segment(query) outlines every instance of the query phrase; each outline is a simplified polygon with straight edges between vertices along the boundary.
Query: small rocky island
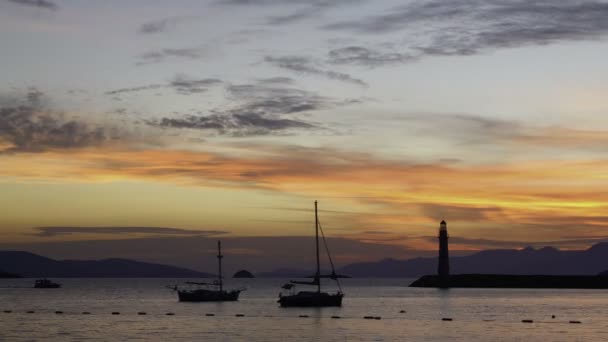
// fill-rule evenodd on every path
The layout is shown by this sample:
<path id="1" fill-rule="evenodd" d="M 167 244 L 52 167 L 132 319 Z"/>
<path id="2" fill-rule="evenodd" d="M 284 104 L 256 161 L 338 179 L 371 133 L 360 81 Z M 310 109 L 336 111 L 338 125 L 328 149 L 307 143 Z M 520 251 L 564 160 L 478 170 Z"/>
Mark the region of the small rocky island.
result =
<path id="1" fill-rule="evenodd" d="M 233 278 L 255 278 L 255 276 L 250 272 L 246 270 L 241 270 L 237 272 L 233 275 Z"/>

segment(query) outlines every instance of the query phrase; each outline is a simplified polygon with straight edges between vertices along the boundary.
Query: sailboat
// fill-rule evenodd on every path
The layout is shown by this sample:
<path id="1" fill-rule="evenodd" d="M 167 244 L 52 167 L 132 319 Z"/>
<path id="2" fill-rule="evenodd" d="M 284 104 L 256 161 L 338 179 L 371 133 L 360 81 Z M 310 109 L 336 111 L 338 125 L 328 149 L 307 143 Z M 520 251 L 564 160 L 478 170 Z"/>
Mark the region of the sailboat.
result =
<path id="1" fill-rule="evenodd" d="M 280 293 L 278 302 L 281 307 L 337 307 L 341 306 L 344 295 L 340 287 L 339 278 L 347 278 L 347 276 L 337 275 L 326 243 L 324 234 L 318 218 L 317 201 L 315 201 L 315 221 L 316 255 L 316 272 L 312 277 L 313 281 L 292 281 L 282 286 L 283 289 L 291 291 L 287 294 Z M 319 232 L 320 230 L 331 267 L 332 271 L 331 275 L 321 275 L 320 270 L 319 241 Z M 340 290 L 335 293 L 331 294 L 321 291 L 321 278 L 329 278 L 335 280 Z M 296 292 L 295 284 L 317 286 L 316 291 L 302 291 Z"/>
<path id="2" fill-rule="evenodd" d="M 226 291 L 223 287 L 222 264 L 221 241 L 217 241 L 218 253 L 218 279 L 211 283 L 197 282 L 185 282 L 190 287 L 186 288 L 179 288 L 176 284 L 176 286 L 169 287 L 178 293 L 179 302 L 207 302 L 230 301 L 237 301 L 240 293 L 244 290 L 243 288 Z"/>

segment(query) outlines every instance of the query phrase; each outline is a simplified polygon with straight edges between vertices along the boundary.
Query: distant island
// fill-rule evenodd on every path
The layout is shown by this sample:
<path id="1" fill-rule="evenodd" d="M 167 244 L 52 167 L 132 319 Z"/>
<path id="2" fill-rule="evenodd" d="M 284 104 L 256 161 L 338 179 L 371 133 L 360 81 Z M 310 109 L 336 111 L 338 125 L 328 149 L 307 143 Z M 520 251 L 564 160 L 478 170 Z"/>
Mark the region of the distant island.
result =
<path id="1" fill-rule="evenodd" d="M 83 260 L 57 260 L 22 251 L 0 251 L 0 268 L 5 272 L 17 274 L 27 278 L 46 277 L 89 278 L 204 278 L 212 276 L 211 274 L 172 266 L 134 261 L 125 259 Z"/>
<path id="2" fill-rule="evenodd" d="M 255 278 L 255 276 L 250 272 L 246 270 L 239 270 L 241 271 L 237 271 L 233 276 L 233 278 Z"/>

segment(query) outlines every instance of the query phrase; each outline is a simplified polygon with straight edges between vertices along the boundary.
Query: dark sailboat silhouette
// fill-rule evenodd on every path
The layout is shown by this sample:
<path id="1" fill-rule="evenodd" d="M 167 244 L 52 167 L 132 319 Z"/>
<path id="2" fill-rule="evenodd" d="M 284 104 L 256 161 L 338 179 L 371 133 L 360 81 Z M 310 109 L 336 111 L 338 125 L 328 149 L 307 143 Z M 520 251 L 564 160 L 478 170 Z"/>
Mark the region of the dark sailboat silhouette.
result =
<path id="1" fill-rule="evenodd" d="M 244 290 L 243 288 L 239 289 L 235 289 L 228 291 L 224 290 L 223 286 L 222 265 L 222 260 L 223 256 L 221 252 L 221 242 L 218 240 L 218 256 L 217 254 L 218 262 L 218 279 L 211 283 L 197 282 L 185 282 L 190 287 L 186 288 L 179 288 L 176 284 L 176 286 L 169 287 L 178 293 L 179 302 L 207 302 L 230 301 L 237 301 L 240 293 Z"/>
<path id="2" fill-rule="evenodd" d="M 318 218 L 317 201 L 315 201 L 315 235 L 316 241 L 316 272 L 312 277 L 313 281 L 291 281 L 283 286 L 282 288 L 291 292 L 287 294 L 280 293 L 278 302 L 281 307 L 317 307 L 342 306 L 342 299 L 344 295 L 340 287 L 339 278 L 347 278 L 347 276 L 337 275 L 329 252 L 323 231 Z M 320 270 L 319 243 L 319 229 L 321 232 L 332 271 L 331 275 L 321 275 Z M 337 283 L 339 291 L 333 294 L 326 293 L 321 291 L 321 278 L 329 278 L 335 280 Z M 295 288 L 295 284 L 308 285 L 317 285 L 317 291 L 302 291 L 296 292 Z"/>

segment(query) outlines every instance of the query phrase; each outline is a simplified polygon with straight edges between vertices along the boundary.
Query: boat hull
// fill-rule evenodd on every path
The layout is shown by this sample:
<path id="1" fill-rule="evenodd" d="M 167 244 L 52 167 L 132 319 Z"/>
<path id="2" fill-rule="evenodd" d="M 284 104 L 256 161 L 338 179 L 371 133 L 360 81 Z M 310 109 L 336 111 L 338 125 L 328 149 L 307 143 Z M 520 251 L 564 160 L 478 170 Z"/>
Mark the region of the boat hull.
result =
<path id="1" fill-rule="evenodd" d="M 202 290 L 184 291 L 178 291 L 178 297 L 180 302 L 210 302 L 233 301 L 237 301 L 239 297 L 241 290 L 223 291 L 210 290 L 200 289 Z"/>
<path id="2" fill-rule="evenodd" d="M 55 285 L 35 285 L 34 288 L 43 289 L 48 289 L 59 288 L 62 286 L 58 284 L 53 284 Z"/>
<path id="3" fill-rule="evenodd" d="M 281 307 L 338 307 L 342 306 L 343 293 L 339 293 L 333 294 L 313 292 L 299 292 L 298 294 L 281 296 L 278 301 Z"/>

